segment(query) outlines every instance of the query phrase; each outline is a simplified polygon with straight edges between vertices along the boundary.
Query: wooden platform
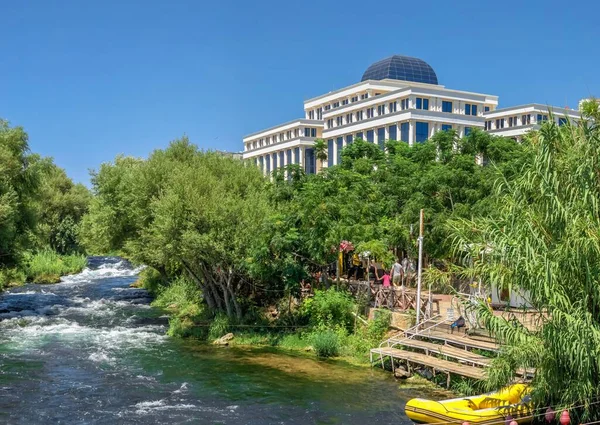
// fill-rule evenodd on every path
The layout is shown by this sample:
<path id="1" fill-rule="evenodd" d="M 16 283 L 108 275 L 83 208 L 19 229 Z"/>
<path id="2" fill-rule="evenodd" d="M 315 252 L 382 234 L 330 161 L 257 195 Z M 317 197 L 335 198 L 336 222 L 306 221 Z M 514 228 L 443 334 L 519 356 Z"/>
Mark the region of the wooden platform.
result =
<path id="1" fill-rule="evenodd" d="M 371 350 L 371 360 L 374 361 L 374 356 L 378 356 L 382 361 L 384 357 L 389 357 L 393 359 L 398 359 L 406 361 L 410 370 L 411 363 L 431 367 L 434 372 L 442 372 L 448 374 L 448 383 L 450 373 L 456 374 L 480 380 L 485 377 L 485 371 L 479 367 L 470 366 L 446 360 L 420 353 L 403 350 L 398 348 L 384 347 Z"/>
<path id="2" fill-rule="evenodd" d="M 398 342 L 399 346 L 422 350 L 428 355 L 432 353 L 441 356 L 454 359 L 460 362 L 471 364 L 473 366 L 478 366 L 485 367 L 490 365 L 492 359 L 466 350 L 449 345 L 443 344 L 438 344 L 417 339 L 411 338 L 407 338 Z"/>
<path id="3" fill-rule="evenodd" d="M 495 352 L 499 351 L 499 347 L 497 344 L 472 338 L 464 334 L 455 333 L 453 334 L 440 330 L 434 330 L 436 329 L 423 332 L 408 332 L 406 336 L 417 337 L 420 339 L 425 338 L 444 342 L 446 344 L 456 345 L 464 348 L 477 349 Z"/>

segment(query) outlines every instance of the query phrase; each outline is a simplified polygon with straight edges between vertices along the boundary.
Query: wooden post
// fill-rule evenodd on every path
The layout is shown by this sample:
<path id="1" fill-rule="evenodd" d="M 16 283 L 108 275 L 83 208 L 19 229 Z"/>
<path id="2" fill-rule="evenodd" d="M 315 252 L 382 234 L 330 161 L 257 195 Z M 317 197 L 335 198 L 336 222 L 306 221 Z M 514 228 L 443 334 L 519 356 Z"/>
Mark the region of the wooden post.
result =
<path id="1" fill-rule="evenodd" d="M 447 389 L 451 388 L 450 387 L 451 379 L 449 371 L 447 374 Z"/>
<path id="2" fill-rule="evenodd" d="M 424 211 L 422 208 L 420 211 L 420 224 L 419 228 L 418 251 L 418 271 L 417 280 L 417 296 L 416 305 L 417 309 L 416 316 L 416 321 L 417 327 L 420 323 L 421 317 L 421 290 L 422 268 L 423 242 L 424 220 Z"/>

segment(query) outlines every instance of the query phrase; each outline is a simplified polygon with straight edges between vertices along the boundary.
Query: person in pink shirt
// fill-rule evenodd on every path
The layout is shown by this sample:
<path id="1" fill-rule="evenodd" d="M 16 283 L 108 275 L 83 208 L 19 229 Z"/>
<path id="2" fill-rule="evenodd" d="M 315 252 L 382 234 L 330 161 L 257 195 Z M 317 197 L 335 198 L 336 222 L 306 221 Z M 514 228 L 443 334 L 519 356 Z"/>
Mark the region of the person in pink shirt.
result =
<path id="1" fill-rule="evenodd" d="M 379 276 L 377 272 L 377 269 L 375 269 L 375 273 L 377 278 L 377 280 L 381 280 L 382 282 L 383 287 L 390 287 L 391 285 L 391 280 L 390 275 L 384 268 L 384 273 L 382 277 Z"/>

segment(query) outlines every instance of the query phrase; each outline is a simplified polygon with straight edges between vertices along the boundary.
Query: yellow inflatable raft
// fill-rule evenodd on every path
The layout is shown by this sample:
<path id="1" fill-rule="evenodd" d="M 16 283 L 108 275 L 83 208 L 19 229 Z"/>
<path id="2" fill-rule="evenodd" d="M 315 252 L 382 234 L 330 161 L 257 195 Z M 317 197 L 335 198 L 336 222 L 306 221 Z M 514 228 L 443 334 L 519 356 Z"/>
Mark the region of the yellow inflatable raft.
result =
<path id="1" fill-rule="evenodd" d="M 407 402 L 404 413 L 415 423 L 461 424 L 467 421 L 471 424 L 504 425 L 507 418 L 511 417 L 520 424 L 526 424 L 531 422 L 532 409 L 528 394 L 528 387 L 523 384 L 515 384 L 497 392 L 471 397 L 467 397 L 438 401 L 415 398 Z"/>

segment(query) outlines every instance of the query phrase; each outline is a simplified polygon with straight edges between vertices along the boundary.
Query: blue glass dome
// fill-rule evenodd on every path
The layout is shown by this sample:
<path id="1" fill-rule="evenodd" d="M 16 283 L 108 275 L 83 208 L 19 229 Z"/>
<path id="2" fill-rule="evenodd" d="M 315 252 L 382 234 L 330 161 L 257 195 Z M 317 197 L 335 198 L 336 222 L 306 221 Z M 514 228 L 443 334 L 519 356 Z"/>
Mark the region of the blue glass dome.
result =
<path id="1" fill-rule="evenodd" d="M 362 77 L 361 81 L 374 80 L 391 79 L 432 84 L 438 85 L 438 82 L 436 74 L 432 67 L 424 61 L 420 59 L 406 56 L 395 55 L 374 63 L 368 67 Z"/>

